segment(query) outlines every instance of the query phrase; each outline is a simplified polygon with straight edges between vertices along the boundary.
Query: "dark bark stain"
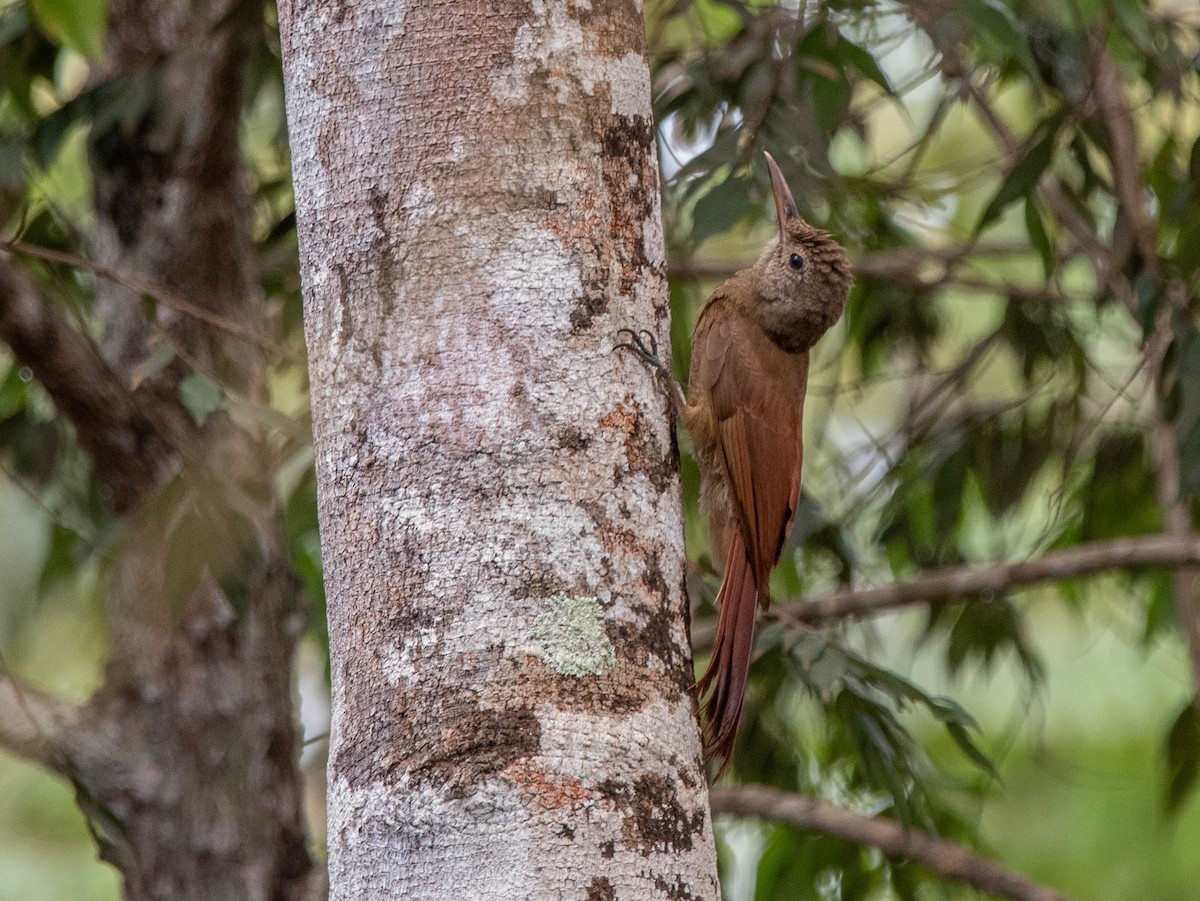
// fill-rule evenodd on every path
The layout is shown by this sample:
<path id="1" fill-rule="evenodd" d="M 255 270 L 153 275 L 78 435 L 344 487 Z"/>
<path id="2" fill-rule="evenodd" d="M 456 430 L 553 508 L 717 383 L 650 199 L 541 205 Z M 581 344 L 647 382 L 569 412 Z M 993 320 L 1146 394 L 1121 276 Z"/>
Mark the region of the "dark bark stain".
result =
<path id="1" fill-rule="evenodd" d="M 586 897 L 586 901 L 616 901 L 616 894 L 615 889 L 610 880 L 602 876 L 597 876 L 593 878 L 588 890 Z"/>
<path id="2" fill-rule="evenodd" d="M 644 618 L 644 622 L 634 635 L 628 636 L 629 645 L 649 657 L 656 657 L 665 664 L 666 671 L 673 679 L 677 690 L 682 694 L 690 694 L 694 680 L 693 675 L 693 661 L 690 646 L 685 642 L 677 642 L 672 628 L 676 621 L 675 610 L 671 604 L 671 596 L 664 576 L 658 551 L 654 550 L 647 559 L 640 579 L 651 601 L 637 610 Z M 683 606 L 687 616 L 686 601 Z M 686 599 L 686 593 L 680 596 Z"/>
<path id="3" fill-rule="evenodd" d="M 656 774 L 645 774 L 632 783 L 606 780 L 597 786 L 599 794 L 624 815 L 623 841 L 626 846 L 647 857 L 654 853 L 677 853 L 690 851 L 696 838 L 702 835 L 708 814 L 702 806 L 689 813 L 680 802 L 675 784 L 663 776 Z"/>
<path id="4" fill-rule="evenodd" d="M 334 772 L 346 779 L 351 789 L 364 787 L 387 776 L 389 768 L 385 759 L 390 749 L 410 743 L 412 712 L 406 703 L 399 701 L 392 708 L 390 717 L 373 716 L 365 717 L 360 713 L 351 713 L 358 728 L 353 742 L 341 742 L 334 763 Z M 368 700 L 353 693 L 348 701 L 361 710 L 370 711 L 374 709 Z M 382 671 L 370 674 L 372 678 L 382 678 Z"/>
<path id="5" fill-rule="evenodd" d="M 539 750 L 542 728 L 531 709 L 483 710 L 466 701 L 458 701 L 449 717 L 444 715 L 436 748 L 410 772 L 411 777 L 416 785 L 428 780 L 434 783 L 450 786 L 454 795 L 465 796 L 469 788 L 483 779 L 501 771 L 514 762 L 531 756 Z"/>
<path id="6" fill-rule="evenodd" d="M 414 786 L 429 785 L 440 787 L 455 797 L 466 797 L 475 784 L 534 754 L 540 746 L 541 732 L 535 713 L 530 708 L 485 709 L 455 691 L 430 691 L 427 686 L 410 689 L 381 689 L 393 692 L 388 716 L 359 717 L 360 728 L 365 722 L 366 734 L 359 734 L 354 742 L 342 742 L 335 763 L 335 770 L 353 789 L 375 783 L 394 784 L 406 773 Z M 436 731 L 428 729 L 428 722 L 436 720 L 440 725 Z M 382 670 L 369 676 L 383 680 Z M 356 703 L 367 703 L 362 697 Z"/>
<path id="7" fill-rule="evenodd" d="M 559 447 L 565 450 L 576 451 L 584 450 L 590 445 L 590 439 L 576 426 L 569 426 L 561 429 L 558 433 L 557 438 Z"/>
<path id="8" fill-rule="evenodd" d="M 609 235 L 611 244 L 617 248 L 620 256 L 620 289 L 623 294 L 631 294 L 635 286 L 652 268 L 645 251 L 644 226 L 654 210 L 657 197 L 657 175 L 653 167 L 653 125 L 647 117 L 614 115 L 601 133 L 601 163 L 603 176 L 610 203 Z"/>
<path id="9" fill-rule="evenodd" d="M 339 151 L 338 145 L 341 139 L 341 130 L 339 121 L 334 117 L 330 116 L 323 121 L 319 127 L 316 142 L 316 149 L 317 157 L 326 171 L 335 169 L 334 161 Z"/>
<path id="10" fill-rule="evenodd" d="M 643 566 L 639 581 L 646 592 L 626 598 L 638 618 L 635 622 L 606 621 L 606 630 L 621 659 L 626 660 L 637 670 L 644 670 L 652 657 L 661 661 L 672 688 L 667 695 L 673 700 L 690 693 L 693 682 L 692 658 L 689 645 L 675 641 L 672 625 L 676 616 L 658 552 L 645 547 L 635 531 L 615 524 L 607 514 L 602 504 L 583 502 L 582 506 L 595 523 L 597 537 L 608 554 L 624 558 L 641 555 Z M 686 607 L 686 594 L 680 594 Z"/>
<path id="11" fill-rule="evenodd" d="M 403 279 L 403 270 L 393 237 L 395 230 L 392 219 L 389 215 L 389 194 L 373 184 L 369 190 L 368 203 L 375 232 L 372 242 L 372 254 L 379 262 L 379 276 L 376 288 L 376 295 L 380 298 L 383 315 L 389 318 L 394 312 L 396 296 Z"/>
<path id="12" fill-rule="evenodd" d="M 668 901 L 698 901 L 702 896 L 695 895 L 681 878 L 677 876 L 674 882 L 669 882 L 660 875 L 656 875 L 654 880 L 656 889 L 660 891 Z"/>
<path id="13" fill-rule="evenodd" d="M 578 300 L 570 315 L 570 321 L 573 331 L 577 333 L 586 330 L 591 324 L 594 318 L 604 313 L 608 307 L 608 300 L 604 293 L 602 280 L 585 279 L 583 296 Z"/>
<path id="14" fill-rule="evenodd" d="M 568 583 L 556 573 L 544 571 L 534 571 L 523 575 L 515 588 L 514 596 L 522 598 L 543 598 L 555 595 L 564 595 L 574 593 Z"/>

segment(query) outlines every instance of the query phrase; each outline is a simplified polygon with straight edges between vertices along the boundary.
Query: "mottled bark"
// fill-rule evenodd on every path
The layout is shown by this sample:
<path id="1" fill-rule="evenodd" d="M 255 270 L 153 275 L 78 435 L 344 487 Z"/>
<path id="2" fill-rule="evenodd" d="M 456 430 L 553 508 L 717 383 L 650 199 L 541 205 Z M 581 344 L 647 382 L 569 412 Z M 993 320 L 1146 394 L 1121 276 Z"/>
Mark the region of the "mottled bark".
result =
<path id="1" fill-rule="evenodd" d="M 107 603 L 111 658 L 103 688 L 80 710 L 47 704 L 8 681 L 0 685 L 0 713 L 21 714 L 15 728 L 0 730 L 0 743 L 71 778 L 104 858 L 119 868 L 130 901 L 299 901 L 323 894 L 323 874 L 308 854 L 291 663 L 304 624 L 303 597 L 280 549 L 269 443 L 218 412 L 199 428 L 179 400 L 179 382 L 196 365 L 251 396 L 262 390 L 265 367 L 257 347 L 161 303 L 150 317 L 139 293 L 116 281 L 99 279 L 95 305 L 105 333 L 97 349 L 82 332 L 70 330 L 28 290 L 0 321 L 4 334 L 77 428 L 101 481 L 126 517 L 126 539 L 112 554 Z M 248 218 L 249 200 L 238 152 L 243 44 L 256 7 L 225 2 L 115 0 L 110 6 L 109 78 L 141 79 L 146 103 L 133 120 L 98 122 L 89 137 L 96 205 L 96 263 L 171 292 L 186 303 L 237 324 L 242 335 L 255 333 L 259 310 Z M 175 362 L 139 381 L 133 375 L 151 352 L 150 338 L 165 335 L 177 352 Z M 129 449 L 120 443 L 147 431 L 157 443 Z M 14 341 L 15 325 L 30 325 L 30 341 Z M 102 423 L 108 432 L 87 432 L 88 422 Z"/>
<path id="2" fill-rule="evenodd" d="M 665 398 L 639 363 L 610 352 L 620 326 L 650 326 L 665 348 L 668 316 L 643 21 L 633 3 L 458 2 L 280 5 L 301 249 L 332 658 L 334 716 L 329 769 L 330 882 L 336 898 L 717 898 L 718 890 L 686 632 L 679 483 Z"/>

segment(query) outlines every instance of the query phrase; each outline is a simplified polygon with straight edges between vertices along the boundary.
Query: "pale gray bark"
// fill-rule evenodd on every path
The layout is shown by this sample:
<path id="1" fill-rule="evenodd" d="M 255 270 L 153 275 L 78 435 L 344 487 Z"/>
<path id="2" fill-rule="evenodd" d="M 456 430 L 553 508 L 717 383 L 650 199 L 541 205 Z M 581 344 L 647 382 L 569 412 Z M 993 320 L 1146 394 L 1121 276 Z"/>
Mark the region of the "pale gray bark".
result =
<path id="1" fill-rule="evenodd" d="M 280 6 L 305 296 L 322 532 L 332 649 L 333 715 L 329 775 L 330 882 L 334 898 L 717 898 L 715 857 L 695 709 L 683 587 L 681 513 L 676 460 L 665 399 L 642 366 L 611 351 L 622 326 L 651 327 L 666 346 L 668 309 L 641 9 L 630 3 L 455 2 L 373 3 Z"/>

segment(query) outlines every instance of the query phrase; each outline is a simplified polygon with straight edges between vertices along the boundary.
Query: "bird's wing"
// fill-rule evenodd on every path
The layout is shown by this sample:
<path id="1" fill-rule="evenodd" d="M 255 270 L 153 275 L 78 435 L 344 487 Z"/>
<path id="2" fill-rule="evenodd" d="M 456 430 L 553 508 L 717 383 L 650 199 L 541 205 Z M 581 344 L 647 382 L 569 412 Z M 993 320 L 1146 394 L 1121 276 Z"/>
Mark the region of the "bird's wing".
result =
<path id="1" fill-rule="evenodd" d="M 731 311 L 730 315 L 705 317 L 699 350 L 702 355 L 696 373 L 711 399 L 719 456 L 725 470 L 744 546 L 764 607 L 768 601 L 767 581 L 787 538 L 798 501 L 802 460 L 801 415 L 808 355 L 790 355 L 778 348 L 754 323 Z"/>

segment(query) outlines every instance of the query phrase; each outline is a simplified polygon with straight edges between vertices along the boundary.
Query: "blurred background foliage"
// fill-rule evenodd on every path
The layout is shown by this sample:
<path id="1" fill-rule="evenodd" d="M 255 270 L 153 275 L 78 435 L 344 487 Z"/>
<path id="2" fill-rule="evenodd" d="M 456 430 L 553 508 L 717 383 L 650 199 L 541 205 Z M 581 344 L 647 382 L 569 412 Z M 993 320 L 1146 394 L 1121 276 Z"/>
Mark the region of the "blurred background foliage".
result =
<path id="1" fill-rule="evenodd" d="M 650 0 L 646 3 L 671 281 L 674 365 L 685 374 L 689 333 L 707 291 L 758 252 L 774 227 L 762 149 L 779 159 L 804 214 L 848 246 L 859 272 L 846 317 L 817 347 L 808 402 L 804 496 L 795 531 L 771 586 L 779 601 L 914 578 L 931 567 L 1013 561 L 1113 538 L 1186 533 L 1200 482 L 1200 339 L 1196 321 L 1200 234 L 1200 10 L 1194 0 L 803 0 L 781 4 L 738 0 Z M 1200 877 L 1200 802 L 1195 801 L 1200 725 L 1177 585 L 1161 568 L 1146 567 L 810 628 L 787 616 L 763 625 L 733 778 L 817 795 L 860 812 L 883 814 L 960 841 L 1079 899 L 1195 899 Z M 27 272 L 87 330 L 94 330 L 93 207 L 86 140 L 137 127 L 155 66 L 118 78 L 105 77 L 105 0 L 0 0 L 0 236 Z M 99 683 L 106 653 L 101 593 L 107 557 L 120 531 L 71 432 L 31 374 L 0 348 L 0 666 L 79 700 Z M 258 270 L 277 348 L 269 375 L 270 412 L 290 435 L 308 433 L 296 243 L 274 8 L 266 6 L 247 63 L 241 142 L 253 188 Z M 919 899 L 974 897 L 924 871 L 838 840 L 765 823 L 722 821 L 719 836 L 728 898 Z M 10 757 L 0 757 L 0 901 L 118 897 L 116 873 L 99 863 L 67 786 Z M 275 487 L 286 514 L 287 553 L 315 604 L 299 687 L 315 835 L 321 835 L 326 653 L 311 447 L 297 439 L 282 456 Z M 703 627 L 718 583 L 697 502 L 697 472 L 681 434 L 694 619 Z M 197 372 L 180 387 L 194 417 L 239 403 L 238 391 Z M 1181 490 L 1164 490 L 1163 459 L 1177 459 Z M 1178 499 L 1186 513 L 1183 532 L 1169 524 Z M 170 358 L 150 352 L 146 371 Z"/>

